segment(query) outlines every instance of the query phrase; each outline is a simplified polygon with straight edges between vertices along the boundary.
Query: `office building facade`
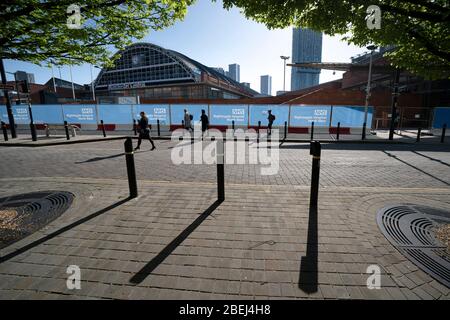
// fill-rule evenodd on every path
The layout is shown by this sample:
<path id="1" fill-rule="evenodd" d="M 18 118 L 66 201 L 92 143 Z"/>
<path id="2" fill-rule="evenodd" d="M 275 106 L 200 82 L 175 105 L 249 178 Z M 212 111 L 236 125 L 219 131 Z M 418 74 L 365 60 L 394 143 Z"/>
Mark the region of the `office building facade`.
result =
<path id="1" fill-rule="evenodd" d="M 272 89 L 272 77 L 269 75 L 264 75 L 262 76 L 261 77 L 261 84 L 260 82 L 261 90 L 261 94 L 266 95 L 271 95 Z"/>
<path id="2" fill-rule="evenodd" d="M 28 82 L 29 83 L 35 83 L 35 79 L 34 74 L 25 72 L 23 71 L 16 71 L 14 74 L 15 80 L 18 81 L 24 81 L 24 80 Z"/>
<path id="3" fill-rule="evenodd" d="M 322 54 L 322 33 L 308 29 L 300 28 L 293 28 L 292 51 L 292 63 L 321 62 Z M 303 89 L 319 84 L 320 69 L 313 69 L 292 67 L 291 74 L 291 91 Z"/>

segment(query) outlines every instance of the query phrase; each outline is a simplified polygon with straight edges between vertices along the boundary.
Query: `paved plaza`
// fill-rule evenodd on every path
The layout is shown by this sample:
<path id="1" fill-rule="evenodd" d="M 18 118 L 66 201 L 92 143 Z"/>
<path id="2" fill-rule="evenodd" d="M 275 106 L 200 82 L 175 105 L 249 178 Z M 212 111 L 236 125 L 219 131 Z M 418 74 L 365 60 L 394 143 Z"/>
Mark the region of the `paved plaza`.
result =
<path id="1" fill-rule="evenodd" d="M 31 148 L 19 147 L 0 147 L 0 198 L 23 193 L 50 190 L 68 191 L 76 195 L 73 204 L 65 213 L 44 228 L 22 240 L 0 250 L 0 299 L 318 299 L 450 299 L 450 290 L 419 269 L 394 248 L 379 230 L 376 221 L 376 212 L 387 205 L 404 204 L 421 204 L 444 210 L 450 208 L 450 144 L 322 144 L 319 202 L 317 210 L 309 209 L 309 195 L 311 175 L 311 160 L 308 143 L 283 143 L 279 149 L 279 172 L 275 175 L 261 175 L 261 164 L 225 164 L 226 199 L 217 203 L 216 165 L 172 164 L 171 154 L 177 144 L 191 145 L 189 141 L 175 142 L 164 140 L 156 141 L 157 150 L 151 151 L 147 141 L 135 156 L 139 198 L 129 200 L 123 140 L 88 143 Z M 68 265 L 78 265 L 81 271 L 81 289 L 68 290 L 66 283 Z M 381 269 L 381 289 L 367 289 L 367 270 L 369 265 L 378 265 Z"/>

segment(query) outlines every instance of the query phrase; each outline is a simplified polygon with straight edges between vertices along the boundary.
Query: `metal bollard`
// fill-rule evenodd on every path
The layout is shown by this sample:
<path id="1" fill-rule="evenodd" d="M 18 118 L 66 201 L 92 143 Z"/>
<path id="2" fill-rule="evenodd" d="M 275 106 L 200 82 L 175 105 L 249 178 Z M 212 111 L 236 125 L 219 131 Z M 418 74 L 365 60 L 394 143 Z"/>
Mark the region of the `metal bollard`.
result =
<path id="1" fill-rule="evenodd" d="M 362 140 L 365 140 L 366 138 L 366 122 L 363 123 L 362 136 Z"/>
<path id="2" fill-rule="evenodd" d="M 136 176 L 134 158 L 134 154 L 133 150 L 132 139 L 131 137 L 127 137 L 124 144 L 126 161 L 129 190 L 129 198 L 136 198 L 138 195 L 137 183 Z"/>
<path id="3" fill-rule="evenodd" d="M 67 140 L 70 140 L 69 130 L 67 121 L 64 121 L 64 125 L 65 129 L 66 137 Z"/>
<path id="4" fill-rule="evenodd" d="M 337 127 L 336 140 L 339 141 L 340 133 L 340 123 L 339 121 Z"/>
<path id="5" fill-rule="evenodd" d="M 284 139 L 282 140 L 286 140 L 287 136 L 287 121 L 285 121 L 284 126 Z"/>
<path id="6" fill-rule="evenodd" d="M 440 142 L 443 143 L 444 143 L 446 130 L 447 126 L 447 124 L 444 124 L 442 129 L 442 133 Z"/>
<path id="7" fill-rule="evenodd" d="M 105 126 L 104 125 L 104 121 L 102 120 L 100 120 L 101 124 L 102 132 L 104 137 L 106 137 Z"/>
<path id="8" fill-rule="evenodd" d="M 159 138 L 160 136 L 160 122 L 158 118 L 157 120 L 157 132 Z"/>
<path id="9" fill-rule="evenodd" d="M 261 121 L 258 121 L 257 136 L 257 143 L 259 144 L 260 137 L 260 133 Z"/>
<path id="10" fill-rule="evenodd" d="M 312 162 L 312 175 L 311 180 L 310 201 L 310 208 L 317 208 L 318 198 L 319 184 L 320 166 L 321 148 L 321 144 L 317 141 L 312 141 L 310 145 L 310 156 L 311 154 L 313 159 Z"/>
<path id="11" fill-rule="evenodd" d="M 137 120 L 133 119 L 133 127 L 135 137 L 137 134 L 137 126 L 136 121 Z"/>
<path id="12" fill-rule="evenodd" d="M 421 136 L 421 129 L 419 126 L 416 139 L 416 142 L 420 142 Z"/>
<path id="13" fill-rule="evenodd" d="M 217 157 L 217 178 L 218 196 L 218 200 L 220 201 L 224 201 L 225 199 L 225 189 L 224 168 L 224 139 L 220 137 L 216 143 Z"/>
<path id="14" fill-rule="evenodd" d="M 37 137 L 36 128 L 34 123 L 32 109 L 30 104 L 28 105 L 28 109 L 30 120 L 30 125 L 29 123 L 31 133 L 32 141 L 37 141 Z"/>
<path id="15" fill-rule="evenodd" d="M 4 140 L 4 141 L 8 141 L 8 135 L 7 131 L 6 124 L 5 122 L 1 121 L 1 127 L 3 132 Z"/>
<path id="16" fill-rule="evenodd" d="M 311 124 L 311 135 L 310 140 L 313 141 L 314 133 L 314 120 Z"/>
<path id="17" fill-rule="evenodd" d="M 35 124 L 32 122 L 30 122 L 30 129 L 31 133 L 32 141 L 37 141 L 37 136 Z"/>

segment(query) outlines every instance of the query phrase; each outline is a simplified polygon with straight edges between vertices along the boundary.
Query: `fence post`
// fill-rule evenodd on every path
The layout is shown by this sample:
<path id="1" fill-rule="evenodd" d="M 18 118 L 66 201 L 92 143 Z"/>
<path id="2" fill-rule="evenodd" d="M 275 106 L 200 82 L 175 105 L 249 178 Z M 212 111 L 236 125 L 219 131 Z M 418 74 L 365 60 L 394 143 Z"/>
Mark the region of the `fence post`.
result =
<path id="1" fill-rule="evenodd" d="M 447 124 L 444 124 L 442 129 L 442 133 L 440 142 L 443 143 L 444 143 L 446 130 L 447 126 Z"/>
<path id="2" fill-rule="evenodd" d="M 158 137 L 160 137 L 160 121 L 161 120 L 157 119 L 157 129 Z"/>
<path id="3" fill-rule="evenodd" d="M 224 168 L 224 141 L 223 137 L 218 139 L 216 143 L 217 159 L 217 178 L 218 196 L 218 200 L 220 201 L 224 201 L 225 199 L 225 189 Z"/>
<path id="4" fill-rule="evenodd" d="M 8 141 L 8 135 L 7 131 L 6 124 L 5 122 L 1 121 L 1 127 L 3 132 L 4 140 L 4 141 Z"/>
<path id="5" fill-rule="evenodd" d="M 64 125 L 66 137 L 67 140 L 70 140 L 69 130 L 67 121 L 64 121 Z"/>
<path id="6" fill-rule="evenodd" d="M 137 120 L 133 119 L 133 127 L 135 137 L 137 134 L 137 126 L 136 121 Z"/>
<path id="7" fill-rule="evenodd" d="M 365 140 L 366 136 L 366 122 L 363 123 L 362 136 L 362 140 Z"/>
<path id="8" fill-rule="evenodd" d="M 129 190 L 129 198 L 136 198 L 138 195 L 135 167 L 134 159 L 134 155 L 132 141 L 131 137 L 127 137 L 124 144 L 126 161 Z"/>
<path id="9" fill-rule="evenodd" d="M 235 131 L 235 122 L 236 121 L 232 120 L 232 125 L 233 135 Z"/>
<path id="10" fill-rule="evenodd" d="M 339 141 L 340 135 L 340 123 L 339 121 L 337 127 L 336 140 Z"/>
<path id="11" fill-rule="evenodd" d="M 314 121 L 312 121 L 311 126 L 311 135 L 310 140 L 313 141 L 314 133 Z"/>
<path id="12" fill-rule="evenodd" d="M 311 179 L 310 202 L 310 208 L 317 208 L 318 198 L 319 184 L 320 166 L 321 148 L 321 144 L 317 141 L 312 141 L 310 145 L 310 155 L 312 155 L 312 175 Z"/>
<path id="13" fill-rule="evenodd" d="M 101 125 L 103 136 L 106 137 L 106 134 L 104 125 L 104 121 L 103 120 L 99 121 L 101 122 Z"/>
<path id="14" fill-rule="evenodd" d="M 420 142 L 421 136 L 421 129 L 419 126 L 416 139 L 416 142 Z"/>
<path id="15" fill-rule="evenodd" d="M 285 121 L 284 126 L 284 139 L 282 140 L 286 140 L 287 136 L 287 121 Z"/>

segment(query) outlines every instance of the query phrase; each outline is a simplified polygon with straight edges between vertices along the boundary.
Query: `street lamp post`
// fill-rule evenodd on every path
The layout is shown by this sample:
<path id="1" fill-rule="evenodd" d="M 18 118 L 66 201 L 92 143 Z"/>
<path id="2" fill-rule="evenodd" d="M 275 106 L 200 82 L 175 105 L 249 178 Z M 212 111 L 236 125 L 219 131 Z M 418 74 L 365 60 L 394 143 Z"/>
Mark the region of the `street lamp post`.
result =
<path id="1" fill-rule="evenodd" d="M 90 64 L 90 68 L 91 82 L 91 87 L 93 100 L 96 101 L 95 90 L 93 78 L 92 67 L 99 69 L 101 68 L 95 65 Z"/>
<path id="2" fill-rule="evenodd" d="M 372 69 L 372 61 L 373 51 L 377 48 L 375 45 L 371 45 L 366 48 L 372 52 L 370 52 L 369 69 L 368 78 L 368 82 L 366 90 L 365 106 L 364 113 L 364 120 L 362 137 L 363 141 L 366 137 L 366 131 L 368 112 L 368 107 L 370 96 L 371 85 Z"/>
<path id="3" fill-rule="evenodd" d="M 20 104 L 20 96 L 18 84 L 17 80 L 16 73 L 6 71 L 6 73 L 10 74 L 14 76 L 15 85 L 17 97 L 16 105 Z"/>
<path id="4" fill-rule="evenodd" d="M 14 117 L 12 109 L 11 100 L 9 95 L 9 91 L 7 89 L 3 89 L 4 94 L 6 101 L 6 106 L 9 123 L 9 125 L 11 133 L 11 137 L 12 139 L 17 138 L 17 135 L 15 125 Z M 0 58 L 0 72 L 2 85 L 6 85 L 6 75 L 4 66 L 3 61 L 4 60 Z"/>
<path id="5" fill-rule="evenodd" d="M 55 78 L 54 76 L 53 65 L 51 65 L 51 69 L 53 84 L 53 88 L 55 93 L 57 92 L 56 87 Z"/>
<path id="6" fill-rule="evenodd" d="M 76 100 L 74 86 L 72 74 L 72 68 L 70 64 L 69 66 L 70 74 L 72 89 L 73 100 L 75 101 Z"/>
<path id="7" fill-rule="evenodd" d="M 393 140 L 395 125 L 397 118 L 397 105 L 398 101 L 399 89 L 400 69 L 396 67 L 395 73 L 394 80 L 392 97 L 391 114 L 391 118 L 389 134 L 389 140 Z"/>
<path id="8" fill-rule="evenodd" d="M 290 58 L 289 56 L 280 56 L 281 59 L 284 60 L 284 67 L 283 82 L 283 91 L 285 91 L 285 78 L 286 64 L 286 60 Z"/>

